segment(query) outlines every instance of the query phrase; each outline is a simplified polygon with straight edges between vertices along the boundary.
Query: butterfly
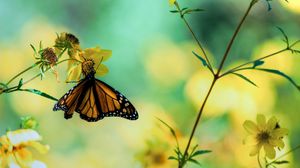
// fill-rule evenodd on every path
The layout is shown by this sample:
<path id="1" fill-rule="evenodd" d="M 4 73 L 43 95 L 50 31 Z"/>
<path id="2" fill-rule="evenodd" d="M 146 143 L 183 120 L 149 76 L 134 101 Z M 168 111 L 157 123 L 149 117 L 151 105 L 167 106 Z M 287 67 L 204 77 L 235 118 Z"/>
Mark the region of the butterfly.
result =
<path id="1" fill-rule="evenodd" d="M 53 110 L 55 111 L 60 110 L 64 111 L 64 118 L 67 119 L 72 118 L 74 111 L 80 114 L 80 118 L 85 120 L 89 122 L 94 122 L 102 119 L 105 117 L 122 117 L 130 120 L 134 120 L 138 119 L 138 114 L 135 108 L 129 100 L 122 94 L 104 82 L 95 78 L 95 73 L 94 64 L 93 60 L 87 60 L 82 63 L 82 71 L 85 77 L 75 86 L 69 90 L 66 94 L 62 96 L 54 106 Z"/>

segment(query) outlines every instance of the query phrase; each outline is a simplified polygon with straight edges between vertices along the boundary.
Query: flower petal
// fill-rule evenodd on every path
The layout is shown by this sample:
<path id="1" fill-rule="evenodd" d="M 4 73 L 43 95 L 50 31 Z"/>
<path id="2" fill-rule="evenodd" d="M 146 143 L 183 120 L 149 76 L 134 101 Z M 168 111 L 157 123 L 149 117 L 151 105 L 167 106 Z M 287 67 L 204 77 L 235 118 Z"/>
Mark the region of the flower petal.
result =
<path id="1" fill-rule="evenodd" d="M 275 118 L 277 117 L 275 117 L 274 116 L 270 118 L 267 123 L 267 130 L 271 130 L 275 129 L 276 125 L 276 123 L 279 121 Z"/>
<path id="2" fill-rule="evenodd" d="M 39 134 L 39 133 L 34 130 L 30 129 L 18 129 L 20 130 L 12 131 L 7 132 L 7 136 L 12 145 L 16 146 L 17 145 L 31 141 L 38 141 L 42 139 L 42 138 Z"/>
<path id="3" fill-rule="evenodd" d="M 251 153 L 248 155 L 253 156 L 257 155 L 260 150 L 262 146 L 262 144 L 260 143 L 256 145 L 254 145 L 254 146 L 250 152 Z"/>
<path id="4" fill-rule="evenodd" d="M 274 138 L 279 138 L 283 137 L 288 134 L 289 130 L 288 132 L 288 129 L 283 128 L 279 128 L 277 129 L 273 129 L 275 130 L 271 131 L 271 136 Z"/>
<path id="5" fill-rule="evenodd" d="M 27 144 L 27 145 L 32 147 L 38 151 L 39 152 L 43 154 L 47 153 L 50 147 L 47 145 L 42 145 L 42 144 L 38 142 L 33 141 L 28 143 Z"/>
<path id="6" fill-rule="evenodd" d="M 284 148 L 285 145 L 282 139 L 273 139 L 269 140 L 269 143 L 274 146 L 281 148 Z"/>
<path id="7" fill-rule="evenodd" d="M 70 68 L 69 67 L 68 74 L 66 81 L 69 82 L 75 81 L 79 81 L 81 76 L 82 70 L 81 65 L 78 65 L 74 66 Z"/>
<path id="8" fill-rule="evenodd" d="M 177 1 L 175 0 L 169 0 L 169 4 L 171 5 L 175 5 L 173 4 Z"/>
<path id="9" fill-rule="evenodd" d="M 266 119 L 264 115 L 260 114 L 258 114 L 257 117 L 257 125 L 260 130 L 265 129 L 266 123 Z"/>
<path id="10" fill-rule="evenodd" d="M 30 164 L 30 167 L 32 168 L 47 168 L 46 164 L 40 161 L 36 160 L 34 161 Z"/>
<path id="11" fill-rule="evenodd" d="M 256 124 L 252 121 L 248 120 L 246 120 L 243 125 L 243 126 L 248 133 L 252 134 L 256 134 L 258 132 L 258 128 Z"/>
<path id="12" fill-rule="evenodd" d="M 276 154 L 276 152 L 273 146 L 269 144 L 264 144 L 264 150 L 266 154 L 266 158 L 267 157 L 270 159 L 274 159 Z"/>
<path id="13" fill-rule="evenodd" d="M 102 64 L 100 64 L 96 72 L 96 75 L 101 77 L 102 76 L 103 76 L 109 72 L 109 70 L 106 65 Z"/>

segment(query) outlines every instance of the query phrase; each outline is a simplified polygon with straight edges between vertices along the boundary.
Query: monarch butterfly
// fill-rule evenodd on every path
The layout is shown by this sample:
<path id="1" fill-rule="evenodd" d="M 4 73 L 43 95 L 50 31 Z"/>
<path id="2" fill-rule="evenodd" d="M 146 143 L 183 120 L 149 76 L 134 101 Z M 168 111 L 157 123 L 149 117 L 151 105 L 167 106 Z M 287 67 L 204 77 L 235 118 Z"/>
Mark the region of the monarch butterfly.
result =
<path id="1" fill-rule="evenodd" d="M 105 117 L 122 117 L 130 120 L 134 120 L 138 119 L 138 114 L 135 108 L 129 101 L 126 97 L 116 90 L 104 82 L 95 78 L 95 73 L 94 64 L 93 60 L 85 60 L 82 64 L 82 71 L 85 77 L 84 79 L 80 81 L 77 85 L 72 88 L 61 98 L 58 101 L 54 106 L 53 111 L 64 110 L 64 118 L 67 119 L 71 118 L 75 110 L 80 114 L 80 118 L 85 120 L 89 122 L 94 122 L 102 119 Z"/>

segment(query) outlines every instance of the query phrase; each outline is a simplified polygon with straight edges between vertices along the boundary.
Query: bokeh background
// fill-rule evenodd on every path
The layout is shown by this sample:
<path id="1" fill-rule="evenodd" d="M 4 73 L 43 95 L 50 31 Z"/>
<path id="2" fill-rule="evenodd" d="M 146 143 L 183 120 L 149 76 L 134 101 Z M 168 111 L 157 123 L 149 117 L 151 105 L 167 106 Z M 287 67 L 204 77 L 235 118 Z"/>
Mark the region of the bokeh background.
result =
<path id="1" fill-rule="evenodd" d="M 76 168 L 113 167 L 139 168 L 144 167 L 163 168 L 174 167 L 175 162 L 167 161 L 167 157 L 173 154 L 174 141 L 167 129 L 159 123 L 155 117 L 160 118 L 175 128 L 178 134 L 181 148 L 185 146 L 198 110 L 212 78 L 197 59 L 192 55 L 192 51 L 199 51 L 189 32 L 178 16 L 169 12 L 171 8 L 166 0 L 131 1 L 91 0 L 83 1 L 77 0 L 53 1 L 15 0 L 8 1 L 0 0 L 0 21 L 1 25 L 0 38 L 0 82 L 7 82 L 12 76 L 34 63 L 33 53 L 29 44 L 37 45 L 41 40 L 45 46 L 52 46 L 56 37 L 56 33 L 65 32 L 73 33 L 78 37 L 83 48 L 99 46 L 114 51 L 111 59 L 105 63 L 111 71 L 101 79 L 117 89 L 129 98 L 136 107 L 141 117 L 136 122 L 118 118 L 107 118 L 95 123 L 82 121 L 76 113 L 70 121 L 63 118 L 63 112 L 53 112 L 52 108 L 55 102 L 32 94 L 17 92 L 0 95 L 0 133 L 4 134 L 7 128 L 18 129 L 21 116 L 33 116 L 40 122 L 39 131 L 43 137 L 43 143 L 51 145 L 51 150 L 45 155 L 35 155 L 51 167 L 72 167 Z M 211 149 L 213 153 L 200 157 L 199 161 L 204 167 L 213 168 L 257 167 L 256 157 L 249 157 L 249 146 L 242 144 L 246 134 L 241 124 L 247 119 L 254 120 L 257 113 L 262 113 L 268 117 L 275 115 L 280 121 L 281 126 L 290 129 L 289 137 L 285 138 L 286 146 L 281 152 L 285 152 L 300 143 L 299 105 L 300 93 L 285 80 L 265 73 L 245 72 L 259 87 L 254 87 L 234 76 L 228 76 L 220 81 L 210 97 L 199 126 L 193 144 L 199 144 L 200 149 Z M 272 11 L 267 11 L 267 2 L 261 1 L 252 12 L 238 37 L 227 61 L 225 69 L 252 58 L 263 56 L 285 47 L 280 32 L 275 28 L 278 26 L 285 30 L 290 39 L 300 39 L 300 1 L 292 0 L 288 3 L 283 0 L 272 2 Z M 218 65 L 221 57 L 237 23 L 247 7 L 249 0 L 238 1 L 234 0 L 205 0 L 201 1 L 192 0 L 188 1 L 179 1 L 183 7 L 190 7 L 206 9 L 202 13 L 190 15 L 187 18 L 199 38 L 205 46 L 214 65 Z M 56 81 L 55 76 L 49 72 L 43 80 L 37 79 L 24 87 L 39 89 L 58 98 L 74 85 L 64 83 L 66 75 L 66 65 L 58 67 L 60 82 Z M 287 52 L 267 60 L 264 66 L 280 69 L 300 83 L 300 56 Z M 300 167 L 300 150 L 286 157 L 292 163 L 286 167 Z M 25 80 L 38 73 L 38 68 L 22 76 Z M 190 163 L 189 168 L 198 167 Z"/>

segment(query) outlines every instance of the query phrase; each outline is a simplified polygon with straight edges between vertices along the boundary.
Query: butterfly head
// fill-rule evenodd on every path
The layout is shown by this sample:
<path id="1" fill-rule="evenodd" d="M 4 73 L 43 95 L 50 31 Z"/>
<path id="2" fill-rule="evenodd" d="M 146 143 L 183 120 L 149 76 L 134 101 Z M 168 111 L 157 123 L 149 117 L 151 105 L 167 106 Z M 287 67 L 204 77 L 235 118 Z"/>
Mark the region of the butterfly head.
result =
<path id="1" fill-rule="evenodd" d="M 96 72 L 94 68 L 95 63 L 94 62 L 92 59 L 87 59 L 89 60 L 85 60 L 82 64 L 82 71 L 85 77 L 86 76 L 87 76 L 91 74 L 94 75 Z"/>

